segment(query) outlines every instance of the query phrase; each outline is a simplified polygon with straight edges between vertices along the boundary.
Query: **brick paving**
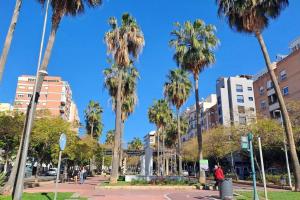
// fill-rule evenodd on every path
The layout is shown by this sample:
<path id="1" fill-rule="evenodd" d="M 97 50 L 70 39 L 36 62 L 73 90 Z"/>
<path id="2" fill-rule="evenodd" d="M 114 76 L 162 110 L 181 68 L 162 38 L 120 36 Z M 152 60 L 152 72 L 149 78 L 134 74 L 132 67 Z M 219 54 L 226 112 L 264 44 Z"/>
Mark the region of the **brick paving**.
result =
<path id="1" fill-rule="evenodd" d="M 158 190 L 154 189 L 148 190 L 150 189 L 100 189 L 95 187 L 100 183 L 108 179 L 101 176 L 95 176 L 87 179 L 84 184 L 80 185 L 81 184 L 67 183 L 60 183 L 58 187 L 58 192 L 71 192 L 75 193 L 74 197 L 77 195 L 88 198 L 88 200 L 143 200 L 174 200 L 197 199 L 209 200 L 216 199 L 213 197 L 218 195 L 218 192 L 214 191 L 198 190 L 191 189 L 189 190 L 160 189 Z M 29 188 L 24 191 L 30 193 L 45 192 L 53 192 L 55 187 L 54 182 L 50 182 L 44 183 L 39 187 L 35 188 Z"/>

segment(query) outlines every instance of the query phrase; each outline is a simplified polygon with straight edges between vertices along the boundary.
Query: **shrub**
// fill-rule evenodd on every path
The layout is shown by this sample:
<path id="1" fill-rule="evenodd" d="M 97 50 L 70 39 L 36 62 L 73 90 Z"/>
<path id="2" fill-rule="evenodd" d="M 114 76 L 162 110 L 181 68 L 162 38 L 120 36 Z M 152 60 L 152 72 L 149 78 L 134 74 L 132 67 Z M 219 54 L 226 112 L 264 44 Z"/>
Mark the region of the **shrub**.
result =
<path id="1" fill-rule="evenodd" d="M 4 185 L 5 181 L 6 178 L 5 173 L 0 173 L 0 187 L 2 187 Z"/>

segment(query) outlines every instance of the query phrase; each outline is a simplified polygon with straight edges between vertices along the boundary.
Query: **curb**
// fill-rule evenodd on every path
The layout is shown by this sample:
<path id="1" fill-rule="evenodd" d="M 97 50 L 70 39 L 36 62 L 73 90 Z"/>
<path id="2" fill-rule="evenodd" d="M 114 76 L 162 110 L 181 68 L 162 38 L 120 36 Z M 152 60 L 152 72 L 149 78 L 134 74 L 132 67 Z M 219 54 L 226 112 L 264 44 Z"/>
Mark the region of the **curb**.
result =
<path id="1" fill-rule="evenodd" d="M 95 186 L 95 189 L 132 189 L 137 190 L 135 189 L 143 190 L 147 190 L 151 189 L 158 190 L 170 189 L 175 190 L 179 189 L 182 190 L 196 190 L 196 187 L 194 186 L 178 186 L 174 185 L 166 186 L 160 185 L 162 186 L 153 186 L 149 185 L 143 186 L 134 185 L 128 186 L 103 186 L 99 185 L 101 186 Z"/>

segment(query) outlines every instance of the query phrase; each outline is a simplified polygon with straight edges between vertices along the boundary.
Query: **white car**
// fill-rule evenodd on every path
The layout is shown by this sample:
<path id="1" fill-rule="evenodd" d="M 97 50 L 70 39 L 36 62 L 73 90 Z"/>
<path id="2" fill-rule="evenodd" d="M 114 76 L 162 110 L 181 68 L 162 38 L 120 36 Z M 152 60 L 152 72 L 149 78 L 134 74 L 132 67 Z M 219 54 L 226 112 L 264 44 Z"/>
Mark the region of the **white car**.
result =
<path id="1" fill-rule="evenodd" d="M 182 172 L 183 177 L 184 176 L 189 176 L 189 175 L 188 171 L 184 170 Z"/>
<path id="2" fill-rule="evenodd" d="M 56 176 L 57 174 L 57 168 L 51 168 L 47 171 L 47 175 L 50 176 Z"/>

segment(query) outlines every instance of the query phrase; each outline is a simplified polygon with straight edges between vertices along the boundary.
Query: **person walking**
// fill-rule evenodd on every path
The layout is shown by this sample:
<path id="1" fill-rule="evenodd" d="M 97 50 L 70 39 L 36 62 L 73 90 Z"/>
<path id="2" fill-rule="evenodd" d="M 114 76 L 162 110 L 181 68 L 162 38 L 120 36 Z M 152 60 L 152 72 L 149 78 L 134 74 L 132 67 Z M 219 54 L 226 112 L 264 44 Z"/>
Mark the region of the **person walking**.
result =
<path id="1" fill-rule="evenodd" d="M 74 167 L 72 175 L 74 179 L 74 183 L 77 184 L 78 180 L 77 182 L 78 178 L 78 170 L 75 168 Z"/>
<path id="2" fill-rule="evenodd" d="M 80 184 L 83 184 L 84 182 L 84 174 L 85 172 L 84 167 L 81 167 L 79 174 L 80 180 Z"/>
<path id="3" fill-rule="evenodd" d="M 217 189 L 217 188 L 219 189 L 220 184 L 224 179 L 225 178 L 224 173 L 221 167 L 222 166 L 215 165 L 214 172 L 214 177 L 216 182 L 214 188 Z"/>

